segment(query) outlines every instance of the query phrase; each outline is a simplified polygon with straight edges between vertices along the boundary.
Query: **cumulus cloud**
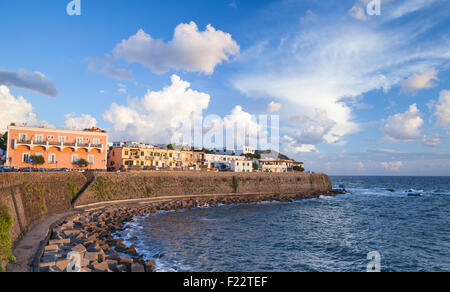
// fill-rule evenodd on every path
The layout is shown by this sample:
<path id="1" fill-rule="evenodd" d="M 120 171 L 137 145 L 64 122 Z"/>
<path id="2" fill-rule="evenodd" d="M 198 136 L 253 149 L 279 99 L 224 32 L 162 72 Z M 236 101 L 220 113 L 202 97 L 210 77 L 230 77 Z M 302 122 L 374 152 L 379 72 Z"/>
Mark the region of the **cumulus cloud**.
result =
<path id="1" fill-rule="evenodd" d="M 307 11 L 304 16 L 300 18 L 300 20 L 302 23 L 306 23 L 311 22 L 315 20 L 316 20 L 317 16 L 312 10 L 307 10 Z"/>
<path id="2" fill-rule="evenodd" d="M 77 117 L 75 113 L 71 113 L 66 115 L 65 116 L 66 120 L 64 124 L 65 128 L 75 130 L 82 130 L 94 127 L 98 126 L 97 125 L 97 120 L 93 117 L 87 114 L 81 114 L 81 116 Z"/>
<path id="3" fill-rule="evenodd" d="M 25 89 L 40 93 L 41 94 L 52 97 L 56 97 L 58 94 L 55 83 L 45 75 L 39 72 L 29 72 L 25 70 L 19 70 L 19 72 L 15 72 L 3 71 L 0 70 L 0 85 L 4 85 L 10 87 L 22 88 Z"/>
<path id="4" fill-rule="evenodd" d="M 230 56 L 235 56 L 239 54 L 240 48 L 237 43 L 233 40 L 231 35 L 208 25 L 204 31 L 200 31 L 194 21 L 187 24 L 179 24 L 175 29 L 173 39 L 167 43 L 162 40 L 153 38 L 142 29 L 117 45 L 113 51 L 114 57 L 118 59 L 124 59 L 130 62 L 137 62 L 149 68 L 154 72 L 160 74 L 167 72 L 171 69 L 180 70 L 191 72 L 202 72 L 206 74 L 212 74 L 216 66 L 229 59 Z"/>
<path id="5" fill-rule="evenodd" d="M 336 122 L 329 118 L 327 111 L 316 109 L 315 117 L 311 117 L 302 115 L 296 116 L 291 116 L 289 120 L 296 123 L 296 128 L 301 130 L 294 131 L 294 138 L 297 143 L 303 145 L 314 145 L 319 144 L 329 139 L 329 134 L 332 129 L 335 126 Z"/>
<path id="6" fill-rule="evenodd" d="M 268 108 L 268 112 L 270 113 L 279 112 L 281 110 L 282 106 L 282 104 L 280 103 L 275 102 L 271 101 L 273 102 L 269 103 Z"/>
<path id="7" fill-rule="evenodd" d="M 286 154 L 293 154 L 314 152 L 318 152 L 317 148 L 313 145 L 307 144 L 298 144 L 295 139 L 289 136 L 284 136 L 283 139 L 284 145 L 283 149 Z"/>
<path id="8" fill-rule="evenodd" d="M 422 141 L 425 146 L 432 147 L 437 147 L 441 146 L 442 142 L 442 136 L 441 136 L 437 134 L 435 134 L 428 136 L 426 135 L 424 136 Z"/>
<path id="9" fill-rule="evenodd" d="M 416 104 L 412 104 L 409 108 L 405 113 L 400 113 L 390 117 L 384 122 L 383 130 L 386 135 L 386 140 L 394 142 L 403 141 L 412 141 L 417 140 L 422 138 L 422 133 L 420 127 L 423 125 L 424 121 L 420 112 Z"/>
<path id="10" fill-rule="evenodd" d="M 172 84 L 159 91 L 149 91 L 141 98 L 129 98 L 126 105 L 122 105 L 114 103 L 103 113 L 103 119 L 113 125 L 110 133 L 113 139 L 120 139 L 144 141 L 154 143 L 165 143 L 172 142 L 174 135 L 180 132 L 180 126 L 198 115 L 209 106 L 210 95 L 190 89 L 190 83 L 182 80 L 178 75 L 172 75 L 171 80 Z"/>
<path id="11" fill-rule="evenodd" d="M 38 124 L 37 117 L 36 113 L 33 111 L 33 107 L 24 97 L 20 96 L 16 98 L 10 92 L 9 88 L 3 85 L 0 85 L 0 133 L 7 131 L 7 126 L 14 122 L 17 125 L 27 124 L 28 125 L 34 125 Z"/>
<path id="12" fill-rule="evenodd" d="M 437 119 L 437 125 L 441 127 L 446 129 L 450 129 L 450 90 L 444 90 L 440 92 L 440 97 L 438 102 L 435 106 L 436 112 L 435 110 L 435 115 Z"/>
<path id="13" fill-rule="evenodd" d="M 400 161 L 394 161 L 392 162 L 382 162 L 380 165 L 387 171 L 392 171 L 397 172 L 403 167 L 403 163 Z"/>
<path id="14" fill-rule="evenodd" d="M 438 71 L 434 70 L 430 70 L 422 74 L 415 74 L 407 79 L 401 82 L 402 90 L 406 92 L 411 92 L 413 93 L 419 90 L 424 89 L 428 89 L 436 86 L 436 84 L 432 81 L 438 81 Z"/>

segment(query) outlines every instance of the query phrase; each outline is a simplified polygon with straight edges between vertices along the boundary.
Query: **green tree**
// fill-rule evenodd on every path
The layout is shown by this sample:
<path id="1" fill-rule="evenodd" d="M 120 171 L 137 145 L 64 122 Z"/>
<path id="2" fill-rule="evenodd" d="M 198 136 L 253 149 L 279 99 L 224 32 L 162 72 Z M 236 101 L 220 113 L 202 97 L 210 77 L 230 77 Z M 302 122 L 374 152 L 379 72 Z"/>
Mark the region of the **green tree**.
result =
<path id="1" fill-rule="evenodd" d="M 6 151 L 7 147 L 8 136 L 8 132 L 6 132 L 2 135 L 0 135 L 0 149 L 2 149 Z"/>
<path id="2" fill-rule="evenodd" d="M 258 163 L 254 162 L 253 163 L 253 170 L 258 170 Z"/>
<path id="3" fill-rule="evenodd" d="M 172 144 L 168 144 L 167 147 L 168 150 L 174 150 L 174 148 Z"/>
<path id="4" fill-rule="evenodd" d="M 87 161 L 84 159 L 79 159 L 77 163 L 77 165 L 81 168 L 87 167 L 89 165 L 88 161 Z"/>
<path id="5" fill-rule="evenodd" d="M 293 169 L 294 171 L 303 172 L 306 170 L 301 166 L 294 166 Z"/>
<path id="6" fill-rule="evenodd" d="M 45 160 L 43 156 L 40 155 L 38 156 L 35 155 L 30 157 L 32 162 L 32 165 L 35 166 L 39 166 L 45 164 Z"/>

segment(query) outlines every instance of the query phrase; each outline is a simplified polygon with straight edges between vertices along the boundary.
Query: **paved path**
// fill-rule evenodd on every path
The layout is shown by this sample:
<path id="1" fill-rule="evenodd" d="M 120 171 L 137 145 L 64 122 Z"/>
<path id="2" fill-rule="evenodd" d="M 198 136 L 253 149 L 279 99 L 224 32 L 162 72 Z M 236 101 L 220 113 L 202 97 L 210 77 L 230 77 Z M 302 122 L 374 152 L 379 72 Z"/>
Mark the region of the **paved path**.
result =
<path id="1" fill-rule="evenodd" d="M 72 215 L 80 212 L 78 211 L 70 211 L 60 214 L 51 216 L 35 226 L 28 232 L 26 234 L 15 248 L 13 252 L 17 259 L 16 262 L 7 266 L 7 272 L 30 272 L 33 259 L 41 245 L 46 238 L 48 234 L 51 225 L 59 220 Z"/>

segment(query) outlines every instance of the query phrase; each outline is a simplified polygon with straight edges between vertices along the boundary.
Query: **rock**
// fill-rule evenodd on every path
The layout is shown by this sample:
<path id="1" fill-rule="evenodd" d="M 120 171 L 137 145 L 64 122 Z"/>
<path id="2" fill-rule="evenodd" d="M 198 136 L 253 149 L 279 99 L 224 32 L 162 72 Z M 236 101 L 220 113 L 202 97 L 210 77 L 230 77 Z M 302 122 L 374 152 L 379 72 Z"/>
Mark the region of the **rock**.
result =
<path id="1" fill-rule="evenodd" d="M 93 265 L 93 271 L 96 272 L 110 272 L 110 270 L 107 263 L 105 262 L 101 263 L 97 263 Z"/>
<path id="2" fill-rule="evenodd" d="M 133 263 L 131 266 L 131 272 L 134 273 L 144 273 L 145 271 L 145 269 L 143 265 L 137 263 Z"/>
<path id="3" fill-rule="evenodd" d="M 70 239 L 54 239 L 49 241 L 49 245 L 59 245 L 70 244 Z"/>
<path id="4" fill-rule="evenodd" d="M 39 265 L 40 268 L 52 267 L 56 265 L 56 261 L 52 262 L 41 262 Z"/>
<path id="5" fill-rule="evenodd" d="M 86 252 L 85 257 L 84 255 L 84 259 L 89 260 L 91 262 L 99 261 L 99 253 L 97 252 Z"/>
<path id="6" fill-rule="evenodd" d="M 87 253 L 85 252 L 87 251 L 86 248 L 81 244 L 80 244 L 76 246 L 71 249 L 73 252 L 77 252 L 81 254 Z"/>
<path id="7" fill-rule="evenodd" d="M 62 259 L 64 260 L 60 260 L 56 261 L 56 267 L 62 271 L 65 271 L 71 262 L 71 260 L 69 259 Z"/>
<path id="8" fill-rule="evenodd" d="M 47 251 L 54 252 L 58 252 L 59 250 L 59 249 L 58 245 L 49 245 L 44 247 L 44 251 L 49 252 Z"/>
<path id="9" fill-rule="evenodd" d="M 148 272 L 153 272 L 155 269 L 155 263 L 156 265 L 155 261 L 147 261 L 144 266 L 145 266 L 145 271 Z"/>
<path id="10" fill-rule="evenodd" d="M 392 192 L 392 193 L 396 191 L 393 189 L 387 189 L 387 191 Z"/>

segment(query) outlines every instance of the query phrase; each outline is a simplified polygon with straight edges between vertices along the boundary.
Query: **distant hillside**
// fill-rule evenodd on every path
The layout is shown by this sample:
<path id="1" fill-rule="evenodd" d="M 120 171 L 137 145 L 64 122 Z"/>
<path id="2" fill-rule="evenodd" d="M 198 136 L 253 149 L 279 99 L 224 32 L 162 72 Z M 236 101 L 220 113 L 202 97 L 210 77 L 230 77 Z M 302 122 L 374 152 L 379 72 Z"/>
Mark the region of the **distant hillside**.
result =
<path id="1" fill-rule="evenodd" d="M 270 150 L 266 150 L 260 151 L 262 150 L 257 150 L 256 153 L 261 155 L 261 159 L 271 159 L 275 160 L 279 159 L 284 160 L 292 160 L 292 159 L 285 155 L 276 151 Z"/>

